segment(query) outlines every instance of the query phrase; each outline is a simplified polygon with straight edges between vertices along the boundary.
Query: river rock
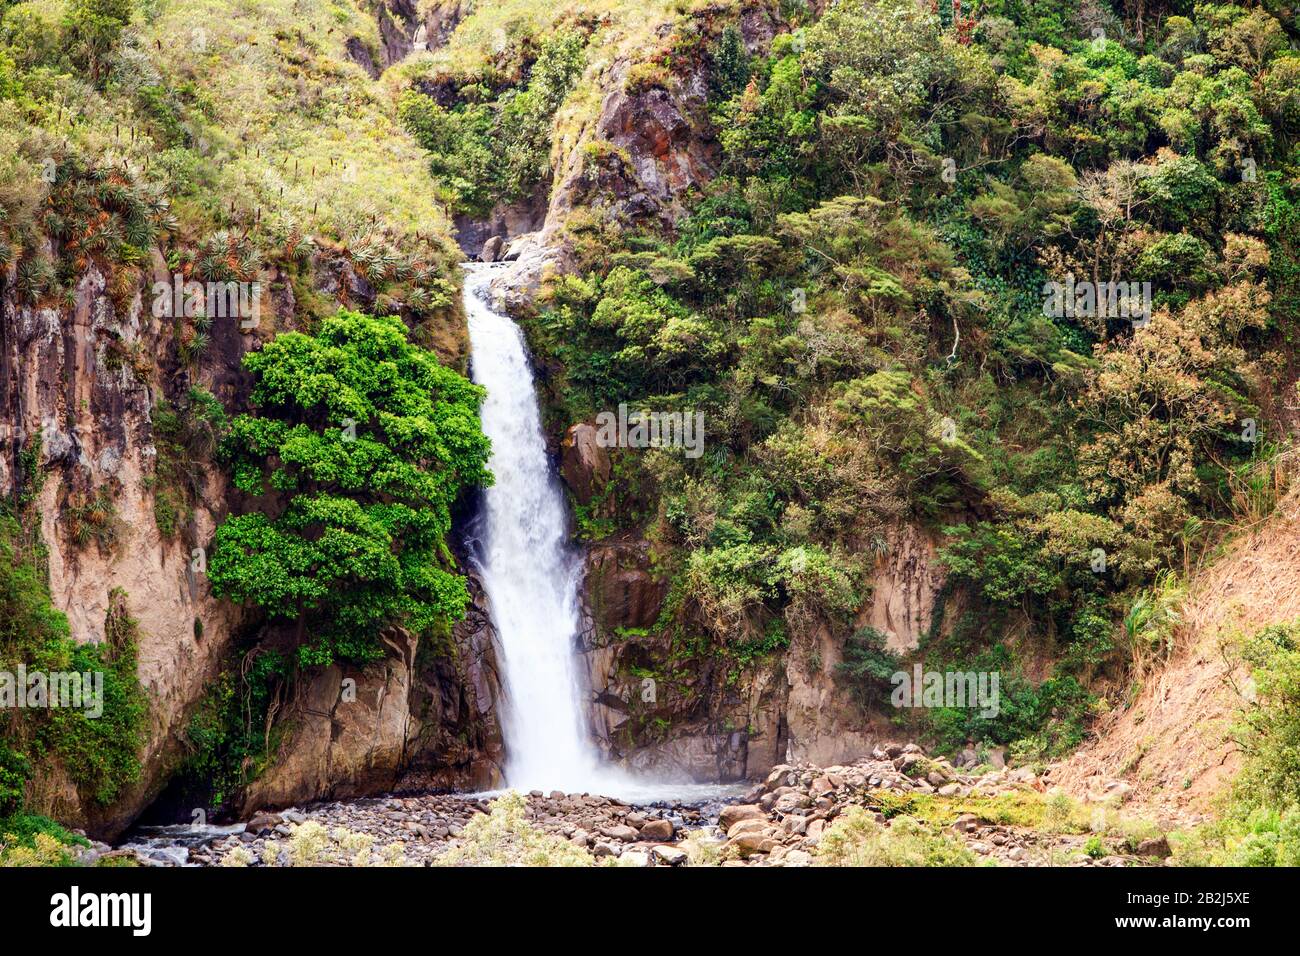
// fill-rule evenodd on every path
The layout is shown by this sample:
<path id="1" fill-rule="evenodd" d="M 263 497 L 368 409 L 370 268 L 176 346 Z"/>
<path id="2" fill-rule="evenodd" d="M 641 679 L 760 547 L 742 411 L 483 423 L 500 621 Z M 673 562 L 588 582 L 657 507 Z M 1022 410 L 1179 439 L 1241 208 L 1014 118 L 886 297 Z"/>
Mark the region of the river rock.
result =
<path id="1" fill-rule="evenodd" d="M 726 834 L 729 839 L 734 839 L 742 835 L 753 833 L 767 834 L 771 827 L 765 818 L 753 818 L 739 821 L 726 830 Z"/>
<path id="2" fill-rule="evenodd" d="M 1136 856 L 1167 858 L 1171 853 L 1170 845 L 1166 837 L 1162 836 L 1142 840 L 1135 849 Z"/>
<path id="3" fill-rule="evenodd" d="M 599 832 L 608 838 L 624 842 L 632 842 L 638 840 L 638 832 L 632 827 L 620 824 L 602 827 Z"/>
<path id="4" fill-rule="evenodd" d="M 651 852 L 656 861 L 669 866 L 679 865 L 683 863 L 687 860 L 687 856 L 686 852 L 675 847 L 665 846 L 660 845 L 652 848 Z"/>
<path id="5" fill-rule="evenodd" d="M 769 853 L 777 844 L 772 838 L 761 832 L 740 833 L 736 838 L 729 838 L 726 847 L 736 852 L 743 857 L 756 853 Z"/>
<path id="6" fill-rule="evenodd" d="M 256 834 L 268 832 L 282 822 L 280 815 L 275 813 L 259 812 L 248 821 L 245 827 L 246 832 Z"/>
<path id="7" fill-rule="evenodd" d="M 675 827 L 671 821 L 662 819 L 648 821 L 640 830 L 640 839 L 645 840 L 672 840 Z"/>
<path id="8" fill-rule="evenodd" d="M 784 786 L 790 785 L 792 774 L 792 768 L 787 765 L 778 765 L 770 771 L 764 783 L 764 788 L 770 792 Z"/>
<path id="9" fill-rule="evenodd" d="M 719 816 L 718 827 L 725 832 L 740 821 L 753 819 L 766 820 L 766 814 L 761 806 L 751 805 L 731 805 L 723 808 Z"/>

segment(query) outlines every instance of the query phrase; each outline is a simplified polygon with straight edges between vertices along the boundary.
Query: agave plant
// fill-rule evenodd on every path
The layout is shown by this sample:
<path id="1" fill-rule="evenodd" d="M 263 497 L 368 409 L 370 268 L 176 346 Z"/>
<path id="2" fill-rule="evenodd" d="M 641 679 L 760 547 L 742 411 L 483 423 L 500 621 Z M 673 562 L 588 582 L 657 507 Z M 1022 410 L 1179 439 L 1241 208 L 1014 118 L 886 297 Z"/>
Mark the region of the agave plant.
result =
<path id="1" fill-rule="evenodd" d="M 42 294 L 49 290 L 54 280 L 54 270 L 53 265 L 48 258 L 39 256 L 22 259 L 18 267 L 16 284 L 19 292 L 28 302 L 33 302 Z"/>
<path id="2" fill-rule="evenodd" d="M 144 209 L 140 209 L 137 214 L 131 215 L 127 220 L 125 234 L 128 243 L 139 248 L 146 248 L 154 242 L 157 231 L 155 223 Z"/>

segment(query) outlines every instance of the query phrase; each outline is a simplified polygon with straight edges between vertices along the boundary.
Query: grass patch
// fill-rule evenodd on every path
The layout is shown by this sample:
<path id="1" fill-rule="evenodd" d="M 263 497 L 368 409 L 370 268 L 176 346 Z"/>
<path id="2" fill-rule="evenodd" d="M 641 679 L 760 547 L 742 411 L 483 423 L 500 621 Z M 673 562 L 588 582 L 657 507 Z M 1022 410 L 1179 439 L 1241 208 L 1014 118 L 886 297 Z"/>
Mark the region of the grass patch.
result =
<path id="1" fill-rule="evenodd" d="M 898 816 L 888 827 L 876 822 L 872 814 L 859 807 L 849 807 L 822 836 L 816 851 L 815 864 L 822 866 L 894 866 L 959 867 L 982 865 L 978 857 L 957 838 L 940 830 L 933 825 L 910 816 Z"/>

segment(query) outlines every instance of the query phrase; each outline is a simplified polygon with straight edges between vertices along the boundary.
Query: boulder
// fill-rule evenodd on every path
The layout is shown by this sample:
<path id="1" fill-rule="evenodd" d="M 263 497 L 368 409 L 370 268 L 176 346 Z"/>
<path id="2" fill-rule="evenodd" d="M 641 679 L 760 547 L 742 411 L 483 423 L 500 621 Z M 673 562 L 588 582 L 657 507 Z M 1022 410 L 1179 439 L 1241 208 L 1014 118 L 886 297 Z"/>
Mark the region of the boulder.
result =
<path id="1" fill-rule="evenodd" d="M 728 828 L 726 832 L 729 839 L 733 839 L 746 834 L 757 833 L 766 834 L 770 832 L 770 827 L 766 820 L 754 818 L 740 821 Z"/>
<path id="2" fill-rule="evenodd" d="M 772 768 L 765 781 L 764 786 L 766 790 L 771 791 L 775 790 L 781 787 L 790 785 L 791 779 L 793 775 L 792 768 L 787 765 L 782 764 Z"/>
<path id="3" fill-rule="evenodd" d="M 782 795 L 777 799 L 773 807 L 776 812 L 784 814 L 810 806 L 813 802 L 805 795 L 798 792 L 791 792 Z"/>
<path id="4" fill-rule="evenodd" d="M 620 824 L 602 827 L 600 829 L 601 834 L 611 839 L 623 842 L 631 842 L 638 839 L 638 832 L 632 827 Z"/>
<path id="5" fill-rule="evenodd" d="M 661 819 L 648 821 L 640 830 L 640 840 L 672 840 L 674 833 L 674 825 L 670 820 Z"/>
<path id="6" fill-rule="evenodd" d="M 1150 857 L 1167 858 L 1172 854 L 1167 838 L 1163 836 L 1149 838 L 1141 841 L 1135 849 L 1136 855 Z"/>
<path id="7" fill-rule="evenodd" d="M 737 823 L 746 820 L 766 820 L 766 815 L 761 807 L 754 805 L 731 805 L 723 808 L 719 816 L 719 828 L 726 832 Z"/>
<path id="8" fill-rule="evenodd" d="M 258 834 L 269 832 L 283 821 L 279 813 L 258 812 L 252 817 L 245 826 L 245 831 L 252 834 Z"/>
<path id="9" fill-rule="evenodd" d="M 487 263 L 495 262 L 500 256 L 502 244 L 502 239 L 498 236 L 492 236 L 484 242 L 480 257 L 481 261 Z"/>
<path id="10" fill-rule="evenodd" d="M 598 431 L 593 424 L 582 422 L 570 427 L 562 440 L 560 468 L 563 478 L 577 500 L 584 505 L 589 504 L 595 495 L 601 491 L 611 477 L 611 464 L 608 450 L 597 443 Z"/>
<path id="11" fill-rule="evenodd" d="M 658 862 L 670 866 L 683 864 L 687 859 L 686 852 L 675 847 L 665 846 L 654 846 L 651 850 L 652 857 Z"/>
<path id="12" fill-rule="evenodd" d="M 726 847 L 737 852 L 741 857 L 746 857 L 755 853 L 768 853 L 776 846 L 776 842 L 770 837 L 763 833 L 743 833 L 734 838 L 729 838 Z"/>

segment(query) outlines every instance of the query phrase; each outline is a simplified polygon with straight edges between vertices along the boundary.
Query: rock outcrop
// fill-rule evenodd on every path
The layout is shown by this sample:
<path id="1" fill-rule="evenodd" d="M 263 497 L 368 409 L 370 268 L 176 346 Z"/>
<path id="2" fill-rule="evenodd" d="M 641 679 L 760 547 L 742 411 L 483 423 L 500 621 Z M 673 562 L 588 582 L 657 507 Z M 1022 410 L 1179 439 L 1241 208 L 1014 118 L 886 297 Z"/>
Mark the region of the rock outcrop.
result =
<path id="1" fill-rule="evenodd" d="M 707 63 L 696 63 L 647 79 L 637 71 L 645 50 L 618 53 L 604 68 L 597 82 L 602 92 L 600 107 L 589 116 L 564 116 L 577 127 L 554 150 L 544 217 L 531 233 L 506 235 L 517 267 L 495 283 L 509 304 L 525 308 L 548 277 L 570 269 L 574 257 L 569 229 L 576 210 L 620 228 L 671 226 L 684 214 L 687 194 L 708 184 L 717 174 L 720 158 L 719 146 L 706 107 L 709 78 Z M 743 13 L 741 27 L 747 48 L 751 53 L 767 47 L 780 23 L 765 6 L 756 6 Z M 672 23 L 659 26 L 660 40 L 672 33 Z"/>
<path id="2" fill-rule="evenodd" d="M 561 442 L 560 470 L 565 482 L 577 501 L 583 505 L 589 504 L 609 480 L 612 468 L 609 452 L 598 443 L 596 426 L 588 423 L 578 423 L 569 428 Z"/>
<path id="3" fill-rule="evenodd" d="M 502 740 L 495 709 L 500 696 L 495 639 L 482 590 L 473 580 L 475 601 L 464 619 L 453 628 L 452 648 L 422 652 L 418 638 L 402 629 L 385 634 L 386 659 L 359 671 L 330 666 L 298 685 L 284 722 L 290 729 L 272 766 L 248 788 L 243 800 L 243 814 L 320 798 L 338 799 L 405 789 L 489 789 L 501 784 Z"/>
<path id="4" fill-rule="evenodd" d="M 794 760 L 828 764 L 871 750 L 889 731 L 888 721 L 861 708 L 838 672 L 844 657 L 844 638 L 823 626 L 791 634 L 791 647 L 732 673 L 722 660 L 698 654 L 678 664 L 671 638 L 655 632 L 669 584 L 654 565 L 650 543 L 626 533 L 588 545 L 583 593 L 586 622 L 582 641 L 592 695 L 590 713 L 602 746 L 614 758 L 637 770 L 703 781 L 755 779 L 777 763 Z M 873 587 L 858 616 L 858 626 L 873 626 L 886 635 L 892 651 L 911 652 L 929 628 L 943 578 L 935 563 L 933 544 L 911 527 L 897 529 L 871 577 Z M 580 455 L 584 425 L 571 428 L 563 443 L 562 472 L 580 502 L 592 468 Z M 672 680 L 648 680 L 643 675 L 672 671 Z"/>
<path id="5" fill-rule="evenodd" d="M 92 261 L 86 268 L 68 306 L 26 305 L 18 296 L 13 264 L 0 274 L 0 488 L 11 496 L 23 473 L 24 453 L 39 447 L 40 488 L 29 508 L 45 551 L 52 601 L 67 616 L 74 641 L 101 643 L 114 588 L 138 627 L 138 680 L 150 700 L 139 774 L 108 806 L 78 791 L 58 765 L 42 765 L 28 790 L 28 806 L 101 836 L 119 834 L 162 792 L 187 749 L 185 730 L 195 709 L 234 653 L 236 641 L 256 637 L 257 619 L 211 596 L 205 574 L 206 548 L 235 496 L 219 467 L 210 463 L 190 515 L 171 536 L 160 531 L 156 515 L 159 492 L 153 414 L 160 400 L 175 402 L 193 385 L 203 385 L 232 410 L 246 401 L 249 382 L 241 364 L 244 355 L 281 329 L 297 327 L 292 286 L 272 266 L 262 271 L 261 322 L 246 329 L 235 318 L 212 321 L 207 349 L 193 366 L 180 361 L 170 320 L 153 315 L 150 285 L 172 280 L 161 254 L 154 253 L 153 269 L 123 294 Z M 354 675 L 328 669 L 298 687 L 301 722 L 292 733 L 302 751 L 285 750 L 286 765 L 273 768 L 246 800 L 284 803 L 337 792 L 371 793 L 391 787 L 404 774 L 424 773 L 441 785 L 488 784 L 499 778 L 500 737 L 492 710 L 498 695 L 491 631 L 481 610 L 457 627 L 450 648 L 420 650 L 395 639 L 392 656 L 372 672 Z M 345 258 L 318 252 L 312 262 L 315 293 L 343 304 L 372 305 L 375 293 Z M 103 539 L 78 540 L 71 530 L 71 509 L 97 495 L 111 504 Z M 344 677 L 358 681 L 355 705 L 336 705 Z"/>
<path id="6" fill-rule="evenodd" d="M 937 549 L 934 540 L 917 527 L 911 524 L 898 526 L 889 534 L 884 552 L 879 558 L 867 584 L 871 595 L 859 614 L 856 623 L 858 627 L 871 627 L 885 636 L 887 649 L 898 653 L 913 652 L 930 629 L 936 601 L 942 589 L 945 575 L 937 560 Z"/>

